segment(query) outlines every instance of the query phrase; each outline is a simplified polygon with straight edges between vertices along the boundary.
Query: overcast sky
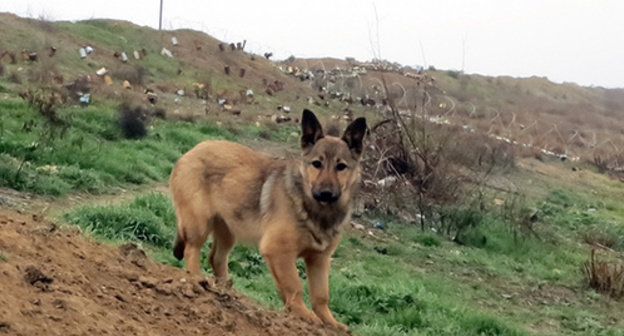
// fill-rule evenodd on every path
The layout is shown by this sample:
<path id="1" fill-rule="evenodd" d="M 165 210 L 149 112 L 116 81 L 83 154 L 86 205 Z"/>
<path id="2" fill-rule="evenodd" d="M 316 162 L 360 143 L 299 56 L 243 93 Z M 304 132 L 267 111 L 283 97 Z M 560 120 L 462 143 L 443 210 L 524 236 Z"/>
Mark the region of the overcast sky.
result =
<path id="1" fill-rule="evenodd" d="M 303 57 L 354 57 L 360 60 L 369 60 L 380 52 L 382 58 L 408 65 L 432 65 L 440 69 L 452 69 L 488 75 L 545 76 L 554 81 L 609 87 L 624 87 L 624 0 L 533 0 L 513 1 L 491 0 L 469 1 L 458 0 L 424 1 L 375 1 L 319 0 L 313 1 L 279 0 L 242 1 L 164 0 L 163 28 L 192 28 L 204 31 L 217 38 L 228 41 L 248 40 L 247 46 L 254 52 L 272 51 L 279 59 L 292 55 Z M 0 0 L 0 12 L 11 12 L 21 16 L 40 17 L 55 20 L 76 20 L 94 18 L 111 18 L 128 20 L 138 24 L 158 27 L 159 0 Z"/>

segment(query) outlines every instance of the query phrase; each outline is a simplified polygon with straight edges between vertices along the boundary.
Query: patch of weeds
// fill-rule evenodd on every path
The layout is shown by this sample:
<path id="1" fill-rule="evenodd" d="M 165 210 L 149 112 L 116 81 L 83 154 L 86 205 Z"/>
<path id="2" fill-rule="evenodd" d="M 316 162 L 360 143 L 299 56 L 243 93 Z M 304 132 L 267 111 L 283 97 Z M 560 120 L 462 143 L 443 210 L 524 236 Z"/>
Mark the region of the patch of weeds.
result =
<path id="1" fill-rule="evenodd" d="M 230 255 L 228 263 L 228 267 L 230 271 L 237 276 L 241 277 L 250 278 L 267 272 L 267 269 L 263 259 L 257 249 L 245 246 L 237 245 L 233 249 Z"/>
<path id="2" fill-rule="evenodd" d="M 138 241 L 157 247 L 169 248 L 175 233 L 175 213 L 167 196 L 160 194 L 150 194 L 137 198 L 128 205 L 94 206 L 83 207 L 64 215 L 64 219 L 71 223 L 79 226 L 98 237 L 111 240 Z"/>

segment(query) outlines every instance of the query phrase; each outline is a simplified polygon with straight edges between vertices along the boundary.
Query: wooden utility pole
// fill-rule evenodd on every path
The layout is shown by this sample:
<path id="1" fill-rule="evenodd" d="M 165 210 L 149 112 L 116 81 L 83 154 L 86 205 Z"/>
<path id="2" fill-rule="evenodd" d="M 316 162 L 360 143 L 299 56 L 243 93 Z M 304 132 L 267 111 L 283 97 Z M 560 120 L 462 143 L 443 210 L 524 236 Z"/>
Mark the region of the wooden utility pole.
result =
<path id="1" fill-rule="evenodd" d="M 160 0 L 160 6 L 159 23 L 159 30 L 162 30 L 162 16 L 163 4 L 163 0 Z"/>

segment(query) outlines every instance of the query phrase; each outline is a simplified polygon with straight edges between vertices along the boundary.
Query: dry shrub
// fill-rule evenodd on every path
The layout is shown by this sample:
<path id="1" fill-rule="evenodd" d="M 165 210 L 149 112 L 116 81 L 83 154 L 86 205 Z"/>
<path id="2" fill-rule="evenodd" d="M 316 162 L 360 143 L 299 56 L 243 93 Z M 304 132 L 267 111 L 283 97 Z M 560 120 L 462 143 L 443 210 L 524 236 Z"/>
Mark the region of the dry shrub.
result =
<path id="1" fill-rule="evenodd" d="M 586 284 L 591 288 L 599 292 L 607 295 L 616 299 L 620 299 L 624 297 L 624 265 L 621 261 L 613 260 L 601 260 L 597 257 L 595 249 L 592 249 L 590 259 L 584 263 L 583 268 Z"/>
<path id="2" fill-rule="evenodd" d="M 148 74 L 146 69 L 139 65 L 121 65 L 117 70 L 112 71 L 111 76 L 116 79 L 123 81 L 123 80 L 127 80 L 133 85 L 143 86 L 145 83 L 145 78 Z"/>
<path id="3" fill-rule="evenodd" d="M 56 125 L 63 125 L 67 124 L 67 121 L 60 117 L 57 113 L 57 108 L 65 102 L 66 98 L 58 89 L 40 88 L 38 89 L 30 89 L 24 92 L 20 93 L 20 96 L 33 108 L 39 111 L 40 114 L 45 117 L 49 123 Z"/>
<path id="4" fill-rule="evenodd" d="M 44 61 L 30 68 L 27 73 L 27 77 L 29 82 L 37 85 L 46 86 L 58 86 L 62 85 L 64 80 L 63 76 L 57 68 L 53 61 Z"/>
<path id="5" fill-rule="evenodd" d="M 22 84 L 22 82 L 21 78 L 17 72 L 12 72 L 8 77 L 7 79 L 11 82 L 15 84 Z"/>
<path id="6" fill-rule="evenodd" d="M 67 90 L 69 98 L 77 102 L 82 95 L 91 92 L 92 88 L 91 82 L 87 76 L 81 76 L 74 80 L 72 83 L 65 85 L 65 89 Z"/>
<path id="7" fill-rule="evenodd" d="M 118 109 L 119 121 L 119 125 L 125 138 L 130 139 L 139 139 L 145 137 L 147 134 L 147 127 L 146 127 L 149 117 L 149 111 L 139 106 L 132 106 L 128 103 L 123 103 Z"/>
<path id="8" fill-rule="evenodd" d="M 399 113 L 393 98 L 388 99 L 390 116 L 385 120 L 371 127 L 369 140 L 373 143 L 363 162 L 364 192 L 365 208 L 372 208 L 397 215 L 407 222 L 419 222 L 423 230 L 427 219 L 439 218 L 444 206 L 463 204 L 474 204 L 474 200 L 481 200 L 487 179 L 494 170 L 503 167 L 513 167 L 516 155 L 510 145 L 498 142 L 486 136 L 479 136 L 459 128 L 440 123 L 428 115 L 427 102 L 430 97 L 427 91 L 432 89 L 422 85 L 414 91 L 419 94 L 418 99 L 423 102 L 407 115 Z"/>

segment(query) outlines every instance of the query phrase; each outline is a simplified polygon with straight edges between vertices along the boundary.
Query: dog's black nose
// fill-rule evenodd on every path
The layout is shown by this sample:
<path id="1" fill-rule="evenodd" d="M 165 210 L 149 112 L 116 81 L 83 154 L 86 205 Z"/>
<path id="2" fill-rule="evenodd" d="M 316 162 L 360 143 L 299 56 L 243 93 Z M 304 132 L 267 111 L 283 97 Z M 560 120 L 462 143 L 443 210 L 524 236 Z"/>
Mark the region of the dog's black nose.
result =
<path id="1" fill-rule="evenodd" d="M 331 191 L 325 190 L 322 191 L 313 193 L 313 197 L 319 202 L 332 203 L 338 200 L 340 196 L 340 194 L 335 194 Z"/>

